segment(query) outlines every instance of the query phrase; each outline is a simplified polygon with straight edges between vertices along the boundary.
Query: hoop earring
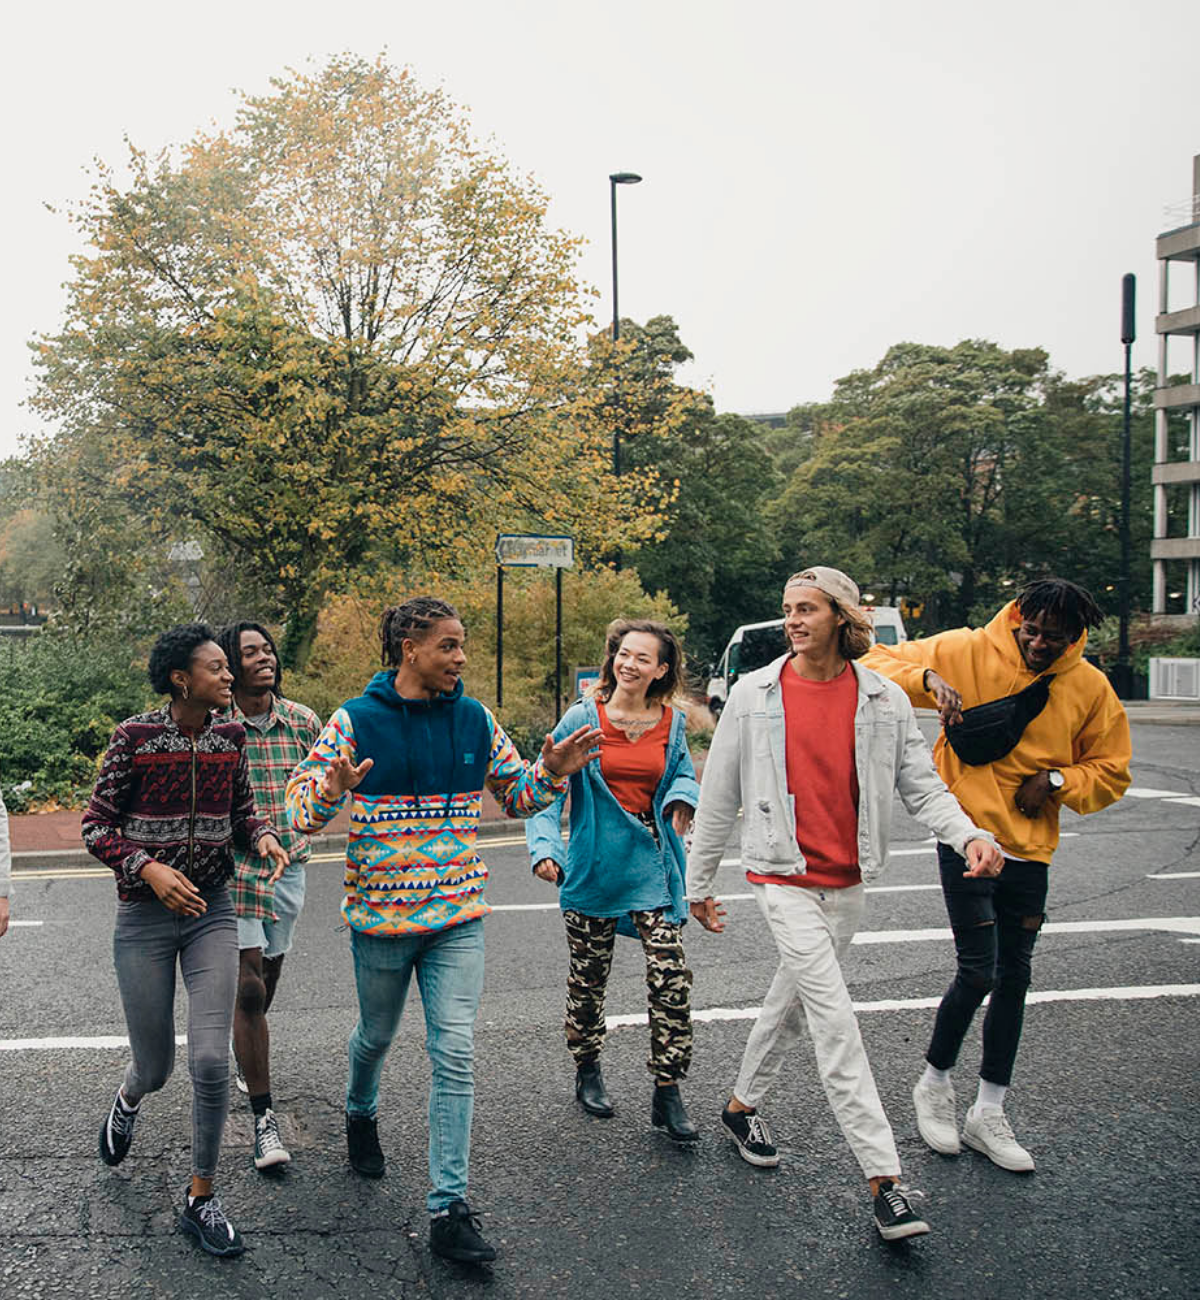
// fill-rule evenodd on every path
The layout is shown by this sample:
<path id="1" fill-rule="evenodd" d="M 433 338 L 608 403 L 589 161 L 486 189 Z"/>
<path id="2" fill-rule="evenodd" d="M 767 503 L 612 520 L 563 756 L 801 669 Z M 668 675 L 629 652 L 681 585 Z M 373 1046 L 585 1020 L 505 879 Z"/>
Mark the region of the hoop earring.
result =
<path id="1" fill-rule="evenodd" d="M 182 688 L 182 697 L 185 702 L 189 699 L 190 692 L 187 684 L 184 684 Z"/>

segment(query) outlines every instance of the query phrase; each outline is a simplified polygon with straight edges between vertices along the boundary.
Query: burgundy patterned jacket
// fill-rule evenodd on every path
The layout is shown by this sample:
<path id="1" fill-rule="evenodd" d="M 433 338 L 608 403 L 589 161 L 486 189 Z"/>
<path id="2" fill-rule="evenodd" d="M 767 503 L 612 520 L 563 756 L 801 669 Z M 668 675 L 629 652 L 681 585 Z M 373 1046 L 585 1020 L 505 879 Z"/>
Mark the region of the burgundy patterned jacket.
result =
<path id="1" fill-rule="evenodd" d="M 119 897 L 124 900 L 153 899 L 155 894 L 139 873 L 147 861 L 155 860 L 177 869 L 203 890 L 221 884 L 233 874 L 232 844 L 253 849 L 265 833 L 276 834 L 273 827 L 256 816 L 245 751 L 245 733 L 241 724 L 209 716 L 198 734 L 182 731 L 170 715 L 170 705 L 127 719 L 117 727 L 106 754 L 81 826 L 86 849 L 115 872 Z"/>

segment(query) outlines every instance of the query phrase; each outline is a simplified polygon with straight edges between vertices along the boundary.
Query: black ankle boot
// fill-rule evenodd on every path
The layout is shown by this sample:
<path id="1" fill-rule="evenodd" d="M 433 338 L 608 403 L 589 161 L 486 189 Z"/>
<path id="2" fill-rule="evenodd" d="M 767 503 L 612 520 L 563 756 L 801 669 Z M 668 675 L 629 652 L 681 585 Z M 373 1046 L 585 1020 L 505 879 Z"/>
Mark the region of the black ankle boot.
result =
<path id="1" fill-rule="evenodd" d="M 700 1138 L 699 1132 L 692 1123 L 683 1104 L 677 1083 L 661 1086 L 655 1085 L 651 1114 L 652 1124 L 656 1127 L 665 1128 L 668 1136 L 676 1143 L 691 1144 L 698 1142 Z"/>
<path id="2" fill-rule="evenodd" d="M 605 1088 L 599 1061 L 594 1059 L 578 1065 L 576 1078 L 575 1093 L 577 1099 L 585 1111 L 596 1117 L 609 1118 L 614 1116 L 615 1110 Z"/>
<path id="3" fill-rule="evenodd" d="M 354 1170 L 364 1176 L 372 1178 L 382 1177 L 385 1169 L 385 1159 L 378 1140 L 376 1119 L 372 1117 L 358 1116 L 347 1113 L 345 1117 L 349 1162 Z"/>

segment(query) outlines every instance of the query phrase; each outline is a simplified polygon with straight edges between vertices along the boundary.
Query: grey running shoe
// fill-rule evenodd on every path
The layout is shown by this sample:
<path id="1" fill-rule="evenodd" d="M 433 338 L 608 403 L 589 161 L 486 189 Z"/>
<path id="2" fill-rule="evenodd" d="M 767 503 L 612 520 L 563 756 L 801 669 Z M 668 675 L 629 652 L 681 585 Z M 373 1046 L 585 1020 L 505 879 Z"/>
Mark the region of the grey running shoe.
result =
<path id="1" fill-rule="evenodd" d="M 290 1162 L 291 1158 L 281 1139 L 277 1118 L 269 1107 L 264 1114 L 255 1118 L 255 1135 L 254 1164 L 257 1169 L 263 1170 Z"/>
<path id="2" fill-rule="evenodd" d="M 109 1166 L 119 1165 L 129 1151 L 133 1138 L 134 1128 L 138 1114 L 138 1108 L 128 1108 L 122 1101 L 119 1088 L 99 1133 L 99 1156 Z"/>
<path id="3" fill-rule="evenodd" d="M 729 1135 L 735 1142 L 743 1159 L 757 1167 L 770 1168 L 778 1166 L 780 1158 L 766 1123 L 755 1111 L 734 1111 L 725 1106 L 722 1112 L 722 1124 Z"/>
<path id="4" fill-rule="evenodd" d="M 922 1138 L 933 1151 L 949 1156 L 958 1155 L 961 1149 L 957 1124 L 955 1094 L 952 1084 L 939 1088 L 919 1081 L 913 1090 L 912 1094 L 918 1129 Z"/>
<path id="5" fill-rule="evenodd" d="M 983 1106 L 974 1105 L 968 1110 L 962 1132 L 962 1142 L 982 1153 L 1000 1167 L 1013 1172 L 1032 1172 L 1035 1168 L 1033 1157 L 1018 1142 L 1001 1107 Z"/>
<path id="6" fill-rule="evenodd" d="M 912 1210 L 911 1200 L 923 1199 L 923 1194 L 889 1180 L 880 1182 L 879 1190 L 874 1199 L 874 1215 L 876 1226 L 883 1239 L 891 1241 L 929 1233 L 929 1225 Z"/>
<path id="7" fill-rule="evenodd" d="M 180 1227 L 195 1236 L 204 1250 L 213 1255 L 225 1257 L 240 1255 L 245 1249 L 241 1236 L 225 1216 L 219 1200 L 214 1196 L 192 1205 L 185 1196 L 185 1206 L 180 1216 Z"/>

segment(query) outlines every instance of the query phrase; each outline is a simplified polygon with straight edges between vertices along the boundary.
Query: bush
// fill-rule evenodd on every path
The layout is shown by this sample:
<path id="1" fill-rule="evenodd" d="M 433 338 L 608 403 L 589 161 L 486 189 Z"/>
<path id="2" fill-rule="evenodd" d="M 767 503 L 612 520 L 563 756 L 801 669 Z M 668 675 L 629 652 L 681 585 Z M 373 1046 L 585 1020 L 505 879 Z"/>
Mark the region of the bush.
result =
<path id="1" fill-rule="evenodd" d="M 126 717 L 144 710 L 153 698 L 144 667 L 127 642 L 82 640 L 63 633 L 45 631 L 27 640 L 0 641 L 0 787 L 13 812 L 49 802 L 75 807 L 85 802 L 115 726 Z"/>

